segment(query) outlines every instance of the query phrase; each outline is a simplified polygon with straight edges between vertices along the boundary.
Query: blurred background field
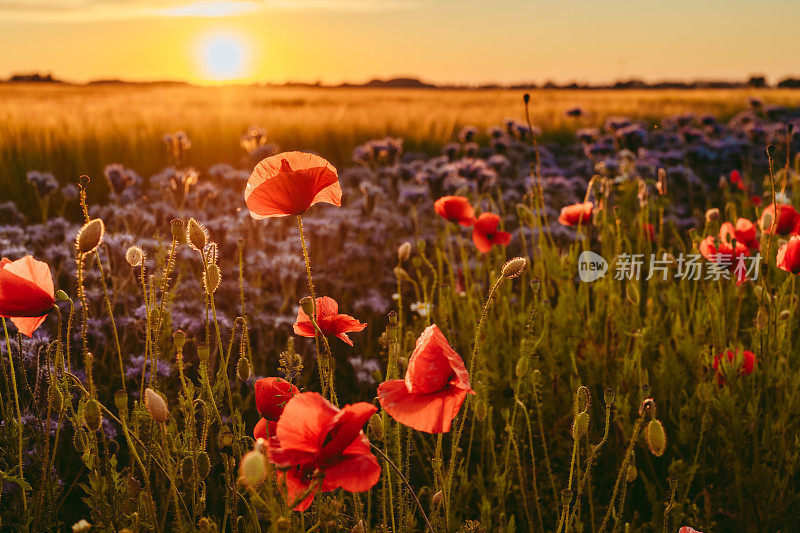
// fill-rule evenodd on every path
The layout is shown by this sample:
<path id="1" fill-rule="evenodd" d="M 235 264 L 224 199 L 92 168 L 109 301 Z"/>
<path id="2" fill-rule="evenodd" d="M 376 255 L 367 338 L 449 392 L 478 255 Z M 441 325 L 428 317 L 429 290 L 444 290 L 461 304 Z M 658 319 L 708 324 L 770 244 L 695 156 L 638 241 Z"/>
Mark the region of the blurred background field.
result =
<path id="1" fill-rule="evenodd" d="M 162 168 L 167 160 L 161 136 L 168 132 L 184 130 L 194 142 L 188 163 L 203 171 L 216 162 L 238 162 L 243 153 L 237 139 L 252 125 L 266 130 L 269 140 L 284 149 L 310 150 L 322 154 L 339 166 L 349 166 L 352 149 L 362 142 L 386 135 L 404 138 L 406 150 L 435 153 L 465 125 L 473 125 L 484 131 L 508 118 L 522 118 L 522 90 L 456 90 L 229 86 L 207 87 L 180 85 L 116 84 L 102 85 L 4 84 L 0 86 L 0 188 L 22 206 L 35 204 L 34 193 L 24 177 L 28 170 L 50 171 L 63 183 L 73 181 L 81 174 L 99 177 L 107 163 L 118 162 L 146 177 Z M 663 90 L 584 90 L 540 89 L 532 91 L 533 124 L 543 130 L 546 141 L 572 141 L 577 128 L 601 125 L 608 116 L 622 115 L 656 124 L 661 118 L 687 112 L 709 113 L 724 121 L 747 107 L 749 98 L 761 99 L 765 104 L 792 105 L 800 104 L 800 89 L 731 89 Z M 92 196 L 106 194 L 104 180 L 93 180 Z M 566 111 L 579 106 L 585 114 L 580 119 L 567 116 Z"/>

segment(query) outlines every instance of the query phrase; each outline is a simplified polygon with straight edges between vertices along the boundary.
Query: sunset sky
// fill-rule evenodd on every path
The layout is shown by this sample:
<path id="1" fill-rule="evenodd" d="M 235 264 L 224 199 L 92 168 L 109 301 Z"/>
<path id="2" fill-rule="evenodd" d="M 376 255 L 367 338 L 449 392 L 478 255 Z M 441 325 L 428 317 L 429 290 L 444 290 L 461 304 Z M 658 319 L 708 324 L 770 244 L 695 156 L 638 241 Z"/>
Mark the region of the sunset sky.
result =
<path id="1" fill-rule="evenodd" d="M 797 36 L 800 5 L 796 0 L 477 0 L 253 0 L 231 1 L 157 0 L 0 0 L 0 79 L 19 72 L 43 72 L 76 82 L 108 77 L 135 80 L 170 79 L 204 83 L 285 81 L 362 82 L 375 77 L 412 76 L 439 83 L 553 81 L 604 82 L 636 76 L 648 80 L 713 78 L 740 80 L 752 74 L 765 74 L 773 83 L 789 75 L 800 76 L 800 40 Z"/>

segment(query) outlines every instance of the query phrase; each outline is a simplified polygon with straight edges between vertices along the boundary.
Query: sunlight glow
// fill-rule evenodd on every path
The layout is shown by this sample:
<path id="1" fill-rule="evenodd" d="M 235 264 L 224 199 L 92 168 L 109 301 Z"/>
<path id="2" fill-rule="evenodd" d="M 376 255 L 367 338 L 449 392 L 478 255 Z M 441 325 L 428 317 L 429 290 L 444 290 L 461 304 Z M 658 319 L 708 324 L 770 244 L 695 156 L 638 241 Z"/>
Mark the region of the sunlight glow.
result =
<path id="1" fill-rule="evenodd" d="M 248 74 L 250 67 L 250 47 L 241 36 L 231 33 L 214 33 L 203 38 L 199 46 L 199 57 L 203 78 L 210 81 L 229 81 L 243 78 Z"/>

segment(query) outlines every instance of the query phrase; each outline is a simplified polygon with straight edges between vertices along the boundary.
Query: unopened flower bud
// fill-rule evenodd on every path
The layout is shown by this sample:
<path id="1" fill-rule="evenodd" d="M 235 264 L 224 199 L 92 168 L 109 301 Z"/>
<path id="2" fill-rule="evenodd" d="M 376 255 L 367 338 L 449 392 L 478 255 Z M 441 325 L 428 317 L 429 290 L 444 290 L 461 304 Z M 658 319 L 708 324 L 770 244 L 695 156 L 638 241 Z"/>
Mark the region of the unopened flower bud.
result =
<path id="1" fill-rule="evenodd" d="M 779 319 L 782 320 L 786 320 L 790 318 L 791 316 L 791 312 L 789 309 L 785 309 L 779 312 Z"/>
<path id="2" fill-rule="evenodd" d="M 411 254 L 412 248 L 410 242 L 405 242 L 398 247 L 398 259 L 400 263 L 402 263 L 409 259 Z"/>
<path id="3" fill-rule="evenodd" d="M 208 231 L 198 222 L 194 218 L 190 218 L 187 226 L 186 235 L 186 241 L 193 249 L 199 252 L 203 251 L 208 241 Z"/>
<path id="4" fill-rule="evenodd" d="M 192 456 L 185 456 L 181 462 L 180 471 L 181 477 L 186 484 L 191 483 L 194 478 L 194 462 Z"/>
<path id="5" fill-rule="evenodd" d="M 662 456 L 666 448 L 666 435 L 663 426 L 659 420 L 654 418 L 650 421 L 645 429 L 645 437 L 647 445 L 652 454 L 657 457 Z"/>
<path id="6" fill-rule="evenodd" d="M 588 432 L 589 418 L 588 412 L 584 411 L 577 414 L 574 420 L 572 428 L 572 433 L 573 439 L 577 440 L 584 436 Z"/>
<path id="7" fill-rule="evenodd" d="M 263 453 L 251 450 L 243 456 L 240 465 L 239 480 L 246 488 L 255 488 L 266 476 L 266 459 Z"/>
<path id="8" fill-rule="evenodd" d="M 52 380 L 49 385 L 48 390 L 48 395 L 55 411 L 60 412 L 63 407 L 63 397 L 56 381 Z"/>
<path id="9" fill-rule="evenodd" d="M 629 465 L 626 472 L 626 479 L 628 483 L 629 483 L 633 482 L 636 478 L 638 474 L 636 467 L 633 464 L 629 464 Z"/>
<path id="10" fill-rule="evenodd" d="M 207 267 L 203 277 L 204 286 L 207 294 L 212 294 L 216 291 L 219 286 L 221 280 L 221 276 L 219 268 L 217 265 L 212 263 Z"/>
<path id="11" fill-rule="evenodd" d="M 137 267 L 141 266 L 144 260 L 144 253 L 142 249 L 138 246 L 135 245 L 128 248 L 126 252 L 126 259 L 129 264 L 133 267 Z"/>
<path id="12" fill-rule="evenodd" d="M 98 218 L 87 221 L 79 231 L 76 238 L 76 248 L 79 253 L 83 254 L 87 254 L 95 250 L 101 244 L 105 230 L 103 220 Z"/>
<path id="13" fill-rule="evenodd" d="M 201 451 L 197 456 L 196 461 L 196 466 L 198 475 L 201 480 L 205 478 L 209 474 L 210 470 L 210 460 L 209 456 L 205 451 Z"/>
<path id="14" fill-rule="evenodd" d="M 411 281 L 411 279 L 409 275 L 406 270 L 400 267 L 395 267 L 394 269 L 394 273 L 397 279 L 405 281 Z"/>
<path id="15" fill-rule="evenodd" d="M 62 290 L 58 290 L 55 294 L 55 297 L 58 301 L 65 302 L 69 301 L 70 299 L 66 292 Z"/>
<path id="16" fill-rule="evenodd" d="M 99 403 L 96 399 L 93 398 L 88 400 L 84 407 L 83 416 L 83 421 L 85 425 L 90 431 L 94 432 L 100 429 L 102 422 L 102 416 Z"/>
<path id="17" fill-rule="evenodd" d="M 518 276 L 523 272 L 527 265 L 527 259 L 522 257 L 516 257 L 506 262 L 502 269 L 501 273 L 503 277 L 509 279 L 514 278 Z"/>
<path id="18" fill-rule="evenodd" d="M 169 414 L 167 404 L 163 397 L 155 391 L 148 387 L 145 391 L 145 398 L 144 400 L 145 406 L 152 419 L 157 423 L 162 424 L 168 420 Z"/>
<path id="19" fill-rule="evenodd" d="M 126 412 L 128 407 L 128 397 L 126 393 L 122 391 L 117 391 L 114 396 L 114 402 L 117 409 L 120 413 Z"/>
<path id="20" fill-rule="evenodd" d="M 351 529 L 351 533 L 366 533 L 366 530 L 363 519 L 362 519 Z"/>
<path id="21" fill-rule="evenodd" d="M 488 406 L 485 399 L 479 398 L 476 402 L 475 409 L 475 413 L 476 417 L 479 422 L 483 422 L 486 418 L 488 413 Z"/>
<path id="22" fill-rule="evenodd" d="M 712 208 L 708 210 L 707 209 L 705 216 L 707 222 L 709 222 L 719 220 L 720 216 L 720 210 L 717 208 Z"/>
<path id="23" fill-rule="evenodd" d="M 182 220 L 177 218 L 171 220 L 170 225 L 171 233 L 173 238 L 177 243 L 182 244 L 186 244 L 186 233 L 184 229 L 184 224 Z"/>
<path id="24" fill-rule="evenodd" d="M 529 357 L 524 355 L 519 358 L 517 362 L 515 371 L 518 378 L 521 378 L 527 375 L 530 369 L 530 362 Z"/>
<path id="25" fill-rule="evenodd" d="M 371 438 L 372 437 L 379 441 L 382 441 L 384 436 L 383 429 L 383 423 L 381 417 L 377 414 L 373 414 L 369 420 L 368 426 L 369 428 Z"/>
<path id="26" fill-rule="evenodd" d="M 251 376 L 251 366 L 249 360 L 243 356 L 239 358 L 237 365 L 237 377 L 242 381 L 247 381 Z"/>
<path id="27" fill-rule="evenodd" d="M 439 508 L 443 501 L 443 494 L 441 490 L 439 490 L 432 496 L 432 500 L 431 500 L 434 510 Z"/>

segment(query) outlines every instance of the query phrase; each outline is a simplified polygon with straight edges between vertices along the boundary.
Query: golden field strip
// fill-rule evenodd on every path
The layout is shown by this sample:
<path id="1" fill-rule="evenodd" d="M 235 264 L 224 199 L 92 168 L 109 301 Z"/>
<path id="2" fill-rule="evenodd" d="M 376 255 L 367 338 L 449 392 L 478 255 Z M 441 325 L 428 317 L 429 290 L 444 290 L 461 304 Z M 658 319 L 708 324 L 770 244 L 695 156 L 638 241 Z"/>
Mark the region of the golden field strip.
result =
<path id="1" fill-rule="evenodd" d="M 188 162 L 202 170 L 217 162 L 237 163 L 242 154 L 238 139 L 250 125 L 264 128 L 271 140 L 284 149 L 314 150 L 340 165 L 349 165 L 351 149 L 364 140 L 389 135 L 404 138 L 407 149 L 433 151 L 453 138 L 460 127 L 469 124 L 482 128 L 500 123 L 506 118 L 523 118 L 522 90 L 463 90 L 241 87 L 207 87 L 152 85 L 105 85 L 83 86 L 40 84 L 0 84 L 0 200 L 7 194 L 23 200 L 33 195 L 24 178 L 27 170 L 51 171 L 63 183 L 85 173 L 99 178 L 104 165 L 118 161 L 145 176 L 157 171 L 167 163 L 161 135 L 180 130 L 187 132 L 193 143 Z M 576 90 L 540 89 L 532 91 L 533 122 L 551 139 L 564 138 L 578 128 L 601 124 L 608 115 L 623 115 L 655 122 L 666 116 L 684 112 L 711 113 L 724 119 L 747 107 L 750 96 L 768 103 L 800 106 L 800 90 L 781 89 L 615 90 Z M 587 113 L 580 120 L 565 116 L 566 109 L 579 106 Z"/>

